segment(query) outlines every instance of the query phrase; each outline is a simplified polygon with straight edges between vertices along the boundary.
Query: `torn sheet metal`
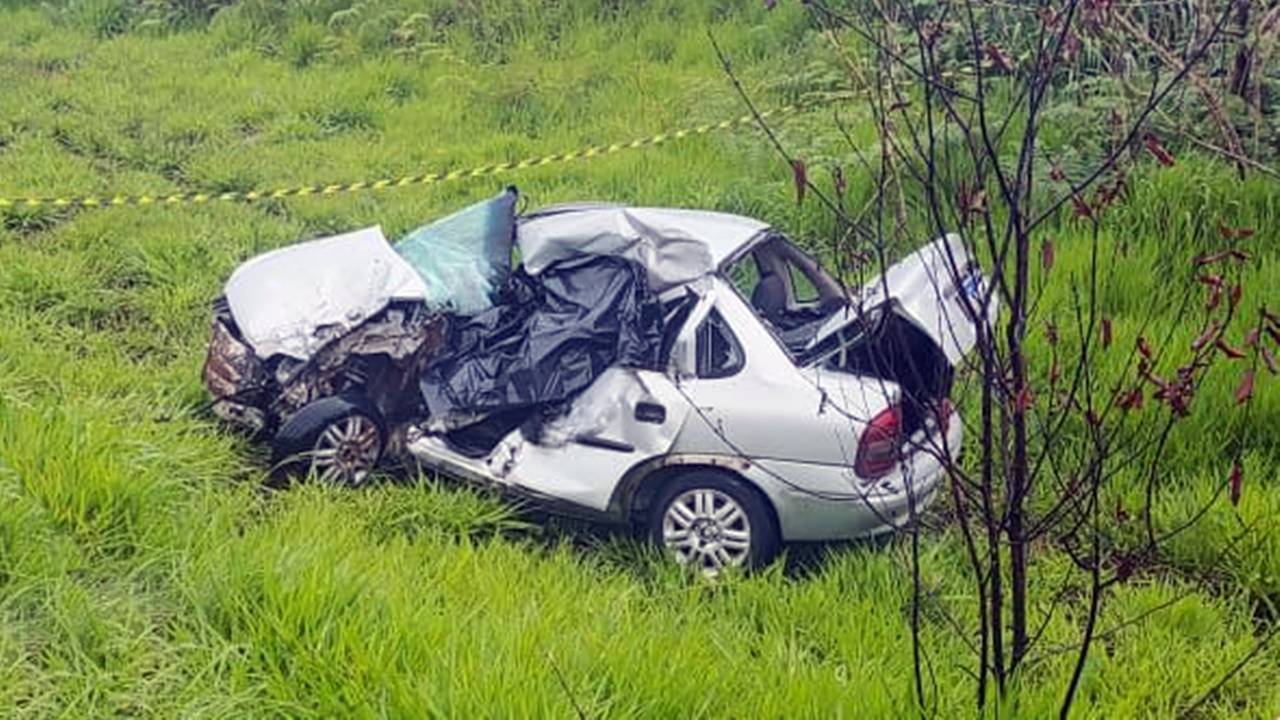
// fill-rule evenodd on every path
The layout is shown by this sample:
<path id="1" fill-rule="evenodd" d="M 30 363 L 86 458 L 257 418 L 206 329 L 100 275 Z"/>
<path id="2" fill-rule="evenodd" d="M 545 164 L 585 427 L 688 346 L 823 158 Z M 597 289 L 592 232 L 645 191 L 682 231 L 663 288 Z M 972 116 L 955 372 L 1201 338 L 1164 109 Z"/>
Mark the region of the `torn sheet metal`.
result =
<path id="1" fill-rule="evenodd" d="M 418 375 L 441 349 L 447 336 L 447 316 L 431 312 L 419 301 L 395 301 L 349 332 L 320 347 L 307 361 L 281 355 L 265 360 L 254 354 L 225 305 L 215 304 L 212 339 L 204 367 L 204 380 L 213 398 L 212 410 L 221 418 L 255 432 L 273 430 L 294 413 L 316 399 L 337 395 L 356 387 L 388 418 L 416 416 L 420 407 L 416 386 Z"/>
<path id="2" fill-rule="evenodd" d="M 450 351 L 436 360 L 423 375 L 419 386 L 430 413 L 436 417 L 462 412 L 488 412 L 564 401 L 585 388 L 612 364 L 628 367 L 655 367 L 661 347 L 662 307 L 648 288 L 642 267 L 616 256 L 569 260 L 549 267 L 537 279 L 517 271 L 495 308 L 457 323 L 450 336 Z"/>
<path id="3" fill-rule="evenodd" d="M 419 405 L 416 392 L 417 376 L 443 347 L 447 334 L 447 316 L 431 312 L 420 303 L 395 302 L 366 322 L 320 349 L 308 361 L 300 362 L 284 359 L 274 367 L 274 378 L 281 390 L 272 407 L 273 415 L 286 417 L 314 400 L 339 394 L 355 385 L 387 417 L 415 415 Z"/>
<path id="4" fill-rule="evenodd" d="M 660 292 L 711 273 L 721 261 L 768 228 L 766 224 L 746 218 L 719 213 L 693 210 L 586 206 L 544 211 L 522 220 L 517 230 L 517 239 L 524 268 L 532 275 L 538 275 L 556 262 L 585 255 L 621 257 L 635 262 L 646 268 L 651 289 Z"/>
<path id="5" fill-rule="evenodd" d="M 515 207 L 519 195 L 513 185 L 493 198 L 475 204 L 415 230 L 394 246 L 395 251 L 411 264 L 424 281 L 426 288 L 424 300 L 429 309 L 467 315 L 479 313 L 492 307 L 492 297 L 510 274 L 515 228 Z"/>
<path id="6" fill-rule="evenodd" d="M 243 338 L 260 358 L 282 355 L 305 361 L 321 346 L 344 334 L 387 306 L 392 299 L 423 299 L 428 292 L 423 280 L 410 264 L 393 251 L 378 226 L 278 249 L 247 261 L 235 271 L 226 285 L 225 296 Z"/>

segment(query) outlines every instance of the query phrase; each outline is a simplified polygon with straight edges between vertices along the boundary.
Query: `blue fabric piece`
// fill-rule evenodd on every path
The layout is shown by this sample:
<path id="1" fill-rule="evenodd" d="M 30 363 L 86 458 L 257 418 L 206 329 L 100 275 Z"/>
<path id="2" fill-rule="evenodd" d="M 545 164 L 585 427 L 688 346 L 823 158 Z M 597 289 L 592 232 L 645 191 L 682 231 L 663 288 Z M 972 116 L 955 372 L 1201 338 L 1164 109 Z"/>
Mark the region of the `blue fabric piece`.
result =
<path id="1" fill-rule="evenodd" d="M 510 274 L 515 221 L 516 188 L 510 187 L 496 197 L 477 203 L 413 231 L 394 246 L 395 251 L 411 265 L 424 280 L 427 290 L 425 301 L 429 309 L 471 315 L 491 309 L 493 295 Z"/>

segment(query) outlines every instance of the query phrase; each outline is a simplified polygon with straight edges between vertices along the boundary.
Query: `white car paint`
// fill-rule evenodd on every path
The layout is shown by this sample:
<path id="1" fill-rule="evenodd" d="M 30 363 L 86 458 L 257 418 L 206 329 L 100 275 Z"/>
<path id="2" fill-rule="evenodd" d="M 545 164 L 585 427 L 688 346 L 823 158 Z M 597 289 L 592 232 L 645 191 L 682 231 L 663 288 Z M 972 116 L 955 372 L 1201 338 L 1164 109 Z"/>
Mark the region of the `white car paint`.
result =
<path id="1" fill-rule="evenodd" d="M 541 213 L 520 224 L 517 239 L 530 272 L 576 253 L 622 255 L 657 268 L 669 292 L 693 292 L 698 298 L 673 348 L 670 368 L 663 372 L 610 369 L 574 401 L 566 421 L 535 443 L 518 428 L 501 441 L 489 456 L 476 460 L 457 454 L 438 438 L 418 431 L 409 438 L 408 451 L 422 463 L 443 472 L 562 501 L 626 522 L 630 492 L 647 470 L 674 465 L 715 465 L 728 468 L 761 491 L 774 507 L 783 541 L 855 538 L 894 529 L 932 496 L 944 470 L 943 461 L 959 454 L 963 432 L 958 416 L 944 429 L 932 421 L 916 434 L 898 467 L 871 483 L 853 473 L 853 457 L 868 420 L 896 400 L 900 389 L 892 382 L 838 371 L 799 366 L 747 302 L 718 271 L 724 263 L 763 239 L 769 229 L 762 222 L 715 213 L 591 206 Z M 959 238 L 948 237 L 907 258 L 858 295 L 861 307 L 890 302 L 939 344 L 953 364 L 973 346 L 975 333 L 961 297 L 971 264 Z M 718 313 L 737 339 L 744 355 L 741 369 L 727 378 L 698 378 L 695 363 L 696 331 L 712 312 Z M 661 423 L 638 422 L 635 409 L 642 403 L 661 405 L 666 413 Z M 818 333 L 818 341 L 856 317 L 856 308 L 837 313 Z"/>
<path id="2" fill-rule="evenodd" d="M 517 241 L 525 271 L 535 275 L 556 261 L 583 254 L 623 256 L 645 266 L 652 286 L 658 291 L 690 281 L 712 272 L 723 262 L 769 228 L 764 222 L 741 216 L 711 211 L 667 208 L 635 208 L 612 205 L 585 205 L 547 208 L 524 218 L 519 223 Z"/>
<path id="3" fill-rule="evenodd" d="M 280 353 L 303 361 L 332 338 L 343 334 L 386 307 L 392 299 L 422 299 L 427 291 L 421 276 L 391 248 L 379 227 L 373 227 L 285 247 L 254 257 L 236 269 L 226 284 L 225 295 L 239 328 L 258 357 L 266 358 Z"/>

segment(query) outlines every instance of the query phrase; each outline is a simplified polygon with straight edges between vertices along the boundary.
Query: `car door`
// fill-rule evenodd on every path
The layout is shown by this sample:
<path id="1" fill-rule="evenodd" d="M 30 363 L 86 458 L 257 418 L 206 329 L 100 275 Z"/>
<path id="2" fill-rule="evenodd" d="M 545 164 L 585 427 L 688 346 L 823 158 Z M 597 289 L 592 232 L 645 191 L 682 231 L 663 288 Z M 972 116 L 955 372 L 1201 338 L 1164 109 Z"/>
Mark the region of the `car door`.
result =
<path id="1" fill-rule="evenodd" d="M 605 512 L 615 489 L 625 472 L 640 463 L 669 452 L 692 410 L 667 372 L 613 366 L 603 373 L 575 399 L 565 415 L 544 425 L 536 438 L 525 437 L 525 430 L 516 429 L 499 443 L 487 461 L 489 472 L 502 482 L 526 492 Z"/>

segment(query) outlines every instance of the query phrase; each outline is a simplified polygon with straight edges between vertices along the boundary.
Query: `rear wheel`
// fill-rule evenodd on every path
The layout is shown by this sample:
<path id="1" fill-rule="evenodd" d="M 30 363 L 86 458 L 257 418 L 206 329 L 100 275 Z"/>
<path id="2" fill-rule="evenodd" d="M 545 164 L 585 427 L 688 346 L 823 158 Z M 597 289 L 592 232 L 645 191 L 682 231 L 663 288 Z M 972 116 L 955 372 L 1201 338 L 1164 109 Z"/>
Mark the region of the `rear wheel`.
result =
<path id="1" fill-rule="evenodd" d="M 385 447 L 386 431 L 379 413 L 364 398 L 349 396 L 322 398 L 306 406 L 296 414 L 282 427 L 273 443 L 274 474 L 277 480 L 294 475 L 311 475 L 328 484 L 354 487 L 364 485 L 381 458 Z"/>
<path id="2" fill-rule="evenodd" d="M 755 490 L 738 479 L 711 471 L 694 471 L 674 478 L 659 496 L 650 513 L 649 530 L 651 540 L 677 563 L 713 576 L 731 567 L 751 568 L 765 565 L 776 555 L 779 544 L 779 534 L 766 500 Z"/>

